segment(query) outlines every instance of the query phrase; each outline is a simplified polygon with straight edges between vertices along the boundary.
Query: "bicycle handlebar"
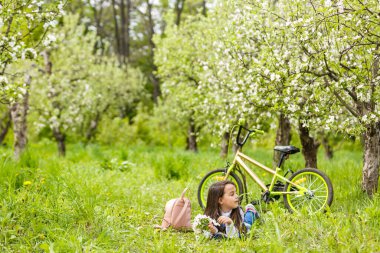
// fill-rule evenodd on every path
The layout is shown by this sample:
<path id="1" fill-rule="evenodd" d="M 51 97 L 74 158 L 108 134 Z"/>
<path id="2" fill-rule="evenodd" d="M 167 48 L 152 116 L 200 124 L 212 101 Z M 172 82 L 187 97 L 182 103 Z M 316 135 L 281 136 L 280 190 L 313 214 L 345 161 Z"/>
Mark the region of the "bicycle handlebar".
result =
<path id="1" fill-rule="evenodd" d="M 243 120 L 239 120 L 239 128 L 238 133 L 236 139 L 236 143 L 241 147 L 245 144 L 249 137 L 252 133 L 262 134 L 266 133 L 262 130 L 258 129 L 253 129 L 251 130 L 241 125 L 240 123 L 245 121 Z M 240 137 L 242 130 L 243 129 L 247 131 L 247 133 L 243 139 L 242 143 L 241 141 L 240 143 Z"/>

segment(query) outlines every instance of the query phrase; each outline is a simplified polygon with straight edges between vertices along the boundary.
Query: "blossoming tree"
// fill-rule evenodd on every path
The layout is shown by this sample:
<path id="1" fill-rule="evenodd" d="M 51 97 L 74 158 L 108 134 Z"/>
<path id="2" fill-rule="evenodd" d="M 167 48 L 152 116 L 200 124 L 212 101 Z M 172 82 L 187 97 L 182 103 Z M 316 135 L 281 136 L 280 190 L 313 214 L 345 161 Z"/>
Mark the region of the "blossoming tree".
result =
<path id="1" fill-rule="evenodd" d="M 8 68 L 12 64 L 19 64 L 20 61 L 35 58 L 41 48 L 41 42 L 48 34 L 48 28 L 57 24 L 56 18 L 63 14 L 64 1 L 39 1 L 35 0 L 27 1 L 20 1 L 10 0 L 0 2 L 0 92 L 1 102 L 10 104 L 10 108 L 12 117 L 14 132 L 14 142 L 15 158 L 19 157 L 27 142 L 26 133 L 26 118 L 28 107 L 28 91 L 31 80 L 30 75 L 24 72 L 26 68 Z M 25 78 L 18 78 L 18 75 L 26 75 Z"/>
<path id="2" fill-rule="evenodd" d="M 84 25 L 78 25 L 78 16 L 68 15 L 63 20 L 63 26 L 54 30 L 56 39 L 49 49 L 43 53 L 43 67 L 34 75 L 38 76 L 36 84 L 32 90 L 33 111 L 39 113 L 37 125 L 41 128 L 49 128 L 58 146 L 59 155 L 65 155 L 66 147 L 65 143 L 67 136 L 77 134 L 86 135 L 89 140 L 93 135 L 100 120 L 110 108 L 119 106 L 121 104 L 131 103 L 135 98 L 141 94 L 143 80 L 139 76 L 137 70 L 120 68 L 116 62 L 106 57 L 98 55 L 94 49 L 97 39 L 96 32 L 86 30 Z"/>
<path id="3" fill-rule="evenodd" d="M 258 117 L 278 111 L 292 118 L 297 122 L 301 135 L 309 136 L 309 131 L 338 131 L 363 138 L 364 144 L 363 189 L 370 195 L 377 191 L 378 181 L 380 143 L 379 96 L 379 36 L 378 15 L 380 6 L 377 1 L 307 1 L 303 0 L 291 1 L 221 1 L 215 11 L 209 13 L 208 19 L 191 25 L 192 29 L 167 35 L 165 39 L 169 44 L 171 39 L 181 41 L 184 49 L 170 50 L 168 44 L 162 45 L 166 53 L 160 68 L 169 70 L 169 75 L 178 79 L 184 76 L 178 69 L 189 69 L 196 73 L 198 79 L 196 88 L 187 93 L 183 87 L 176 92 L 184 92 L 187 101 L 193 101 L 187 107 L 209 116 L 204 120 L 215 126 L 219 121 L 225 126 L 234 119 L 227 120 L 228 115 L 254 115 Z M 190 62 L 181 62 L 175 57 L 185 50 L 189 50 L 189 55 L 195 59 Z M 181 86 L 190 87 L 182 81 Z M 305 143 L 309 142 L 310 138 L 306 138 Z M 315 147 L 315 142 L 310 142 Z"/>
<path id="4" fill-rule="evenodd" d="M 301 74 L 309 74 L 320 79 L 315 85 L 315 95 L 319 102 L 319 107 L 327 112 L 319 117 L 318 121 L 323 122 L 327 128 L 333 128 L 340 131 L 363 138 L 364 148 L 362 187 L 370 196 L 377 191 L 378 186 L 380 159 L 380 75 L 379 67 L 380 55 L 380 29 L 378 24 L 380 8 L 378 1 L 339 1 L 335 2 L 329 1 L 318 1 L 306 4 L 302 1 L 297 1 L 297 6 L 307 6 L 309 15 L 303 18 L 299 17 L 296 22 L 292 22 L 291 26 L 303 51 L 303 55 L 307 60 L 307 65 L 300 70 Z M 341 117 L 344 112 L 345 118 Z"/>

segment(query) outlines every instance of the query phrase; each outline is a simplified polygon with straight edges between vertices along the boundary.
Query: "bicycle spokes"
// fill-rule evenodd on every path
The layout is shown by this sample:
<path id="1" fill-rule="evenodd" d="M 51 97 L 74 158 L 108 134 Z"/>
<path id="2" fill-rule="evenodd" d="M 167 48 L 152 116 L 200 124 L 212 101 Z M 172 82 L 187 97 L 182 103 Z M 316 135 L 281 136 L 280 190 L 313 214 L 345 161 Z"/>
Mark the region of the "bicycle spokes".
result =
<path id="1" fill-rule="evenodd" d="M 291 209 L 297 212 L 305 208 L 308 213 L 314 213 L 323 210 L 328 203 L 329 191 L 329 186 L 323 176 L 318 173 L 312 172 L 310 171 L 301 173 L 291 179 L 293 183 L 300 186 L 307 190 L 301 190 L 299 191 L 293 187 L 289 184 L 286 190 L 289 191 L 296 191 L 296 194 L 289 194 L 287 197 L 288 203 Z"/>

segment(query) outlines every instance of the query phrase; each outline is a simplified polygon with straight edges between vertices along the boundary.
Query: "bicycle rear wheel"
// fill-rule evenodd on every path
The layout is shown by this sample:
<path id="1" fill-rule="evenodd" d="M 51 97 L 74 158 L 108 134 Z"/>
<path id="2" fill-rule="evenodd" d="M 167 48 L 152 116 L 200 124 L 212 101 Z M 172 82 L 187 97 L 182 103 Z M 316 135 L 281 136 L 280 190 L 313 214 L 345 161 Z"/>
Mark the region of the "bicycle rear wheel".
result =
<path id="1" fill-rule="evenodd" d="M 322 211 L 322 212 L 326 210 L 327 206 L 330 206 L 333 200 L 333 187 L 331 182 L 329 178 L 324 173 L 316 169 L 308 168 L 295 172 L 288 180 L 293 183 L 301 186 L 307 189 L 306 191 L 295 194 L 284 194 L 284 203 L 286 208 L 291 212 L 299 212 L 304 209 L 311 214 Z M 286 182 L 284 189 L 286 192 L 299 191 L 297 188 L 290 183 Z"/>
<path id="2" fill-rule="evenodd" d="M 218 169 L 211 171 L 207 174 L 204 176 L 199 185 L 198 190 L 198 202 L 200 206 L 204 209 L 206 207 L 208 191 L 209 187 L 214 183 L 224 180 L 226 173 L 225 169 Z M 242 196 L 244 193 L 243 186 L 241 181 L 239 177 L 233 172 L 231 172 L 227 179 L 235 183 L 238 196 Z"/>

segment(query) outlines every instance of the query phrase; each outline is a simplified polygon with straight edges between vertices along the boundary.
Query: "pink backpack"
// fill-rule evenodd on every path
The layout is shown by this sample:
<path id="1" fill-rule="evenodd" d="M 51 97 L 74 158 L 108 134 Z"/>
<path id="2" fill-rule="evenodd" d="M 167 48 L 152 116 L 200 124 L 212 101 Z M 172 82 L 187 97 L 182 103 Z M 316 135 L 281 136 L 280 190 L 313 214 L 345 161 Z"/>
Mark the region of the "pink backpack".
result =
<path id="1" fill-rule="evenodd" d="M 179 230 L 192 230 L 191 221 L 191 207 L 190 200 L 184 197 L 187 188 L 185 188 L 181 195 L 181 197 L 176 199 L 172 199 L 167 202 L 165 206 L 165 214 L 161 226 L 155 226 L 156 228 L 160 228 L 163 230 L 165 230 L 171 226 L 173 228 Z"/>

